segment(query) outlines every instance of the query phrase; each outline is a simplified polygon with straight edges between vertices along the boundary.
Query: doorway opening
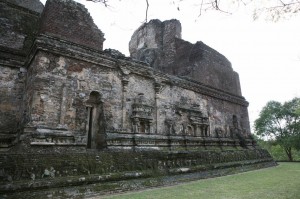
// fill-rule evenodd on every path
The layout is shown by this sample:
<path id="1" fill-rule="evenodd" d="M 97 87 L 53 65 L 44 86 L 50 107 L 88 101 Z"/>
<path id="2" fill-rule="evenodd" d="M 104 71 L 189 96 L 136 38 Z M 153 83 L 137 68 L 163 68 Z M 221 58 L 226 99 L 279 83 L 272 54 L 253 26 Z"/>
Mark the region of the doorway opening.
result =
<path id="1" fill-rule="evenodd" d="M 87 137 L 87 148 L 90 149 L 99 149 L 104 148 L 106 147 L 105 132 L 105 125 L 103 113 L 103 105 L 101 101 L 101 96 L 99 92 L 93 91 L 90 94 L 89 98 L 86 103 L 87 117 L 87 123 L 86 127 Z"/>

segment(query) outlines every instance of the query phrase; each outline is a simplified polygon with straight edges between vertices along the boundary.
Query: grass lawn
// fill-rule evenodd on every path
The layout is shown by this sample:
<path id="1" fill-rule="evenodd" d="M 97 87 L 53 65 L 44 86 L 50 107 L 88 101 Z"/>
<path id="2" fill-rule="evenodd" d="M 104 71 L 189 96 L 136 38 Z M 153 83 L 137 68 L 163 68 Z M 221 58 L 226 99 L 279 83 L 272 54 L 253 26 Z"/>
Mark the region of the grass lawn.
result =
<path id="1" fill-rule="evenodd" d="M 174 186 L 150 189 L 137 192 L 133 192 L 117 195 L 102 197 L 100 198 L 112 199 L 116 199 L 120 198 L 125 199 L 168 199 L 183 199 L 187 198 L 189 199 L 198 198 L 209 199 L 213 198 L 218 199 L 279 199 L 288 199 L 286 198 L 295 199 L 300 199 L 300 163 L 280 163 L 279 166 L 270 168 L 253 171 L 227 176 L 215 178 L 200 180 Z"/>

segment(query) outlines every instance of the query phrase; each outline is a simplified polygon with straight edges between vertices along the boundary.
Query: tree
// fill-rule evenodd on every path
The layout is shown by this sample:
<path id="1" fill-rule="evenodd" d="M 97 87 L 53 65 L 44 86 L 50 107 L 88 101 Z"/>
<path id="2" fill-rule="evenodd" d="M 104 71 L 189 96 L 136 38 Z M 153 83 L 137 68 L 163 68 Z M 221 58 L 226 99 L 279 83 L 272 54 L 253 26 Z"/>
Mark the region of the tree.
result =
<path id="1" fill-rule="evenodd" d="M 281 146 L 282 146 L 290 161 L 293 161 L 292 148 L 300 150 L 300 98 L 295 98 L 290 101 L 286 102 L 282 104 L 280 102 L 272 101 L 268 102 L 265 107 L 264 106 L 261 112 L 260 111 L 259 117 L 254 123 L 255 130 L 257 135 L 264 137 L 268 139 L 273 139 Z"/>
<path id="2" fill-rule="evenodd" d="M 277 21 L 283 18 L 289 17 L 294 15 L 300 12 L 300 0 L 234 0 L 228 1 L 222 0 L 224 1 L 218 0 L 200 0 L 202 1 L 196 0 L 194 6 L 199 7 L 199 16 L 201 16 L 205 11 L 209 11 L 214 10 L 223 13 L 227 14 L 231 14 L 237 10 L 241 6 L 245 6 L 251 9 L 253 14 L 253 19 L 255 20 L 262 16 L 272 21 Z M 168 0 L 173 4 L 175 8 L 179 11 L 181 10 L 181 4 L 184 3 L 184 0 Z M 145 0 L 145 10 L 146 18 L 145 20 L 147 23 L 149 5 L 151 5 L 151 0 Z M 105 6 L 109 6 L 109 0 L 85 0 L 104 4 Z"/>

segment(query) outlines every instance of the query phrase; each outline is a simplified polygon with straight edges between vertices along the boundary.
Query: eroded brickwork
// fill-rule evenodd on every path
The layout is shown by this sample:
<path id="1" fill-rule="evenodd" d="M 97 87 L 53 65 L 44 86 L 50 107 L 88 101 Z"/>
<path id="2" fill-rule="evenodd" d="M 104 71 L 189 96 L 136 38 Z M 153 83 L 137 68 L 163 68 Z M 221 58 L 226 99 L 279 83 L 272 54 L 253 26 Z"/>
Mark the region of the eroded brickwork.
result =
<path id="1" fill-rule="evenodd" d="M 228 59 L 220 53 L 201 42 L 196 42 L 195 45 L 181 39 L 181 23 L 177 20 L 162 21 L 156 20 L 152 20 L 148 23 L 143 25 L 138 29 L 134 33 L 129 44 L 130 53 L 132 57 L 148 63 L 152 67 L 166 73 L 178 76 L 186 77 L 196 81 L 233 94 L 241 96 L 241 92 L 238 73 L 234 72 Z"/>
<path id="2" fill-rule="evenodd" d="M 21 130 L 21 124 L 23 120 L 22 106 L 23 106 L 24 83 L 26 78 L 26 68 L 24 65 L 28 53 L 32 45 L 38 29 L 38 24 L 40 13 L 44 7 L 40 2 L 16 1 L 11 1 L 1 0 L 0 3 L 0 94 L 0 145 L 5 148 L 10 146 L 14 143 L 16 143 L 17 137 Z"/>
<path id="3" fill-rule="evenodd" d="M 24 73 L 22 73 L 22 69 L 16 68 L 12 68 L 0 65 L 0 82 L 1 86 L 0 91 L 1 92 L 0 99 L 0 134 L 4 140 L 3 147 L 9 146 L 13 140 L 17 137 L 17 133 L 20 123 L 22 119 L 22 114 L 20 111 L 21 106 L 23 102 L 24 82 Z"/>
<path id="4" fill-rule="evenodd" d="M 103 50 L 103 43 L 104 39 L 103 34 L 97 27 L 94 23 L 86 8 L 82 5 L 71 0 L 67 0 L 63 3 L 61 3 L 61 0 L 49 0 L 46 4 L 45 8 L 43 12 L 42 20 L 40 29 L 40 33 L 47 34 L 66 40 L 71 41 L 76 44 L 79 44 L 87 47 L 92 48 L 99 50 Z"/>
<path id="5" fill-rule="evenodd" d="M 18 55 L 21 56 L 25 56 L 29 51 L 37 32 L 39 25 L 39 17 L 40 13 L 43 8 L 42 3 L 38 9 L 28 9 L 22 6 L 29 5 L 21 2 L 23 1 L 12 1 L 0 0 L 0 22 L 1 20 L 0 27 L 1 32 L 0 43 L 0 54 L 1 58 L 6 58 L 6 60 L 13 59 Z M 30 4 L 36 5 L 32 1 Z"/>

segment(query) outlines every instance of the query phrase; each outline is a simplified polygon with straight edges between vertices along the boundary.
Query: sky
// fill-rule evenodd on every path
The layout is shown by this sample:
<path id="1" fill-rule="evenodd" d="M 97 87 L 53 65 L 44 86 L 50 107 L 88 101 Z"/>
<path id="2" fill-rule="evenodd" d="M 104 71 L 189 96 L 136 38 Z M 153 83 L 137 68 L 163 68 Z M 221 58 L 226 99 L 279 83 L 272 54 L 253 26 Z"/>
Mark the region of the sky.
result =
<path id="1" fill-rule="evenodd" d="M 262 17 L 254 21 L 252 16 L 254 12 L 248 7 L 240 6 L 239 9 L 229 8 L 235 11 L 230 15 L 215 11 L 202 12 L 201 16 L 199 16 L 200 4 L 195 0 L 178 1 L 174 4 L 172 0 L 148 0 L 150 4 L 148 14 L 148 21 L 152 19 L 168 20 L 174 18 L 180 20 L 182 27 L 182 39 L 194 43 L 197 41 L 201 41 L 208 45 L 227 57 L 230 61 L 234 70 L 239 73 L 242 92 L 243 95 L 250 104 L 248 108 L 251 127 L 263 107 L 268 101 L 272 100 L 283 102 L 290 100 L 295 97 L 300 97 L 300 15 L 296 15 L 290 18 L 281 20 L 277 22 L 269 21 Z M 116 49 L 129 57 L 128 44 L 133 33 L 145 20 L 145 16 L 146 4 L 144 0 L 108 0 L 109 7 L 105 7 L 103 4 L 90 2 L 83 0 L 75 0 L 78 2 L 84 4 L 89 11 L 99 29 L 105 34 L 104 48 L 111 48 Z M 47 0 L 42 0 L 43 3 Z"/>

